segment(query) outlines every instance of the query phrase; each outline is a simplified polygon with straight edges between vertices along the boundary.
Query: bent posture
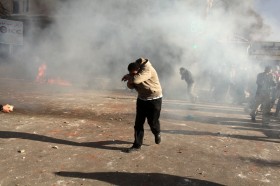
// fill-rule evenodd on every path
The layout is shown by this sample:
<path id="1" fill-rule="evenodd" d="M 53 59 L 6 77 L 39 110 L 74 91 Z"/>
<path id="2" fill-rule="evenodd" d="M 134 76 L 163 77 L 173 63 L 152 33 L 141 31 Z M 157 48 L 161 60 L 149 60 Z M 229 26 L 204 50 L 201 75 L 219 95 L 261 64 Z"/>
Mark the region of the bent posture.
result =
<path id="1" fill-rule="evenodd" d="M 129 64 L 128 67 L 129 74 L 123 76 L 122 81 L 127 81 L 127 87 L 131 89 L 135 89 L 138 93 L 137 101 L 136 106 L 136 116 L 134 128 L 134 142 L 132 147 L 127 150 L 127 152 L 131 152 L 140 149 L 143 143 L 144 131 L 144 125 L 146 118 L 153 134 L 154 134 L 155 138 L 155 143 L 158 144 L 161 142 L 160 127 L 160 123 L 159 119 L 161 110 L 162 102 L 162 90 L 156 70 L 154 68 L 148 59 L 139 58 L 134 62 Z"/>

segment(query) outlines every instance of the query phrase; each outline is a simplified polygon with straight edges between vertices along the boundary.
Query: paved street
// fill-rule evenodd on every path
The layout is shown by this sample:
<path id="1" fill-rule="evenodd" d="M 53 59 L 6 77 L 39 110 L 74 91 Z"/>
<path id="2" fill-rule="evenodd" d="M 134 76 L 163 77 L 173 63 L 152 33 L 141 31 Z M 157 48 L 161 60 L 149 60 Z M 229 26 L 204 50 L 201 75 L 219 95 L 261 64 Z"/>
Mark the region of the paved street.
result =
<path id="1" fill-rule="evenodd" d="M 162 141 L 161 145 L 156 145 L 147 124 L 145 124 L 145 139 L 141 151 L 129 154 L 122 151 L 133 143 L 133 127 L 135 112 L 135 93 L 124 90 L 98 91 L 88 90 L 79 90 L 72 87 L 57 87 L 53 85 L 45 85 L 9 80 L 7 85 L 1 78 L 2 87 L 0 91 L 1 101 L 15 104 L 14 112 L 7 114 L 1 113 L 0 136 L 0 160 L 1 164 L 0 173 L 0 186 L 24 185 L 175 185 L 279 185 L 280 162 L 279 131 L 279 122 L 278 118 L 272 118 L 272 122 L 269 127 L 263 128 L 259 117 L 256 123 L 252 123 L 242 107 L 238 106 L 203 103 L 192 104 L 185 100 L 164 99 L 161 118 L 162 132 Z M 22 86 L 22 90 L 18 92 L 14 91 L 17 86 Z"/>

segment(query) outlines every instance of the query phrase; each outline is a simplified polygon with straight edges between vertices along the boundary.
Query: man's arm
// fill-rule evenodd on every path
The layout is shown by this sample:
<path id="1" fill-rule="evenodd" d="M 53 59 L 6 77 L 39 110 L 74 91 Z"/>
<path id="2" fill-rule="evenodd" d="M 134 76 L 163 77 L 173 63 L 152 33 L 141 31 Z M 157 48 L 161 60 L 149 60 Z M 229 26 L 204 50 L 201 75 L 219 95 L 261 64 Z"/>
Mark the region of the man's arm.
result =
<path id="1" fill-rule="evenodd" d="M 130 75 L 131 74 L 127 74 L 123 76 L 121 80 L 123 81 L 127 81 L 131 78 Z"/>
<path id="2" fill-rule="evenodd" d="M 134 86 L 133 79 L 133 75 L 129 74 L 127 74 L 123 76 L 122 81 L 127 81 L 127 87 L 130 89 L 134 89 L 135 87 Z"/>
<path id="3" fill-rule="evenodd" d="M 275 87 L 277 84 L 276 76 L 274 75 L 272 75 L 272 79 L 271 84 L 272 87 Z"/>
<path id="4" fill-rule="evenodd" d="M 127 82 L 127 87 L 130 89 L 135 89 L 134 83 L 130 81 Z"/>
<path id="5" fill-rule="evenodd" d="M 151 78 L 151 70 L 145 67 L 145 66 L 135 75 L 134 75 L 133 79 L 133 83 L 138 84 L 139 84 Z"/>

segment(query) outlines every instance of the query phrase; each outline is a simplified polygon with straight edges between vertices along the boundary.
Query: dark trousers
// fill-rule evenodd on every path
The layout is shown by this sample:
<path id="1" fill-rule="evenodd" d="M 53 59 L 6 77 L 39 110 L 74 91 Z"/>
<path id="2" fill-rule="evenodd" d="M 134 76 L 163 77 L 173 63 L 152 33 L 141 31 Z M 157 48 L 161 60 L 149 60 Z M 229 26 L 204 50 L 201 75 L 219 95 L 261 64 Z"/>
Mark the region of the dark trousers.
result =
<path id="1" fill-rule="evenodd" d="M 160 124 L 159 119 L 161 110 L 162 102 L 162 98 L 158 98 L 160 99 L 149 100 L 145 101 L 140 99 L 137 99 L 136 108 L 136 116 L 134 130 L 134 134 L 135 140 L 133 146 L 138 148 L 139 146 L 140 148 L 143 143 L 144 131 L 144 124 L 147 117 L 147 119 L 148 123 L 153 134 L 156 135 L 160 133 Z"/>

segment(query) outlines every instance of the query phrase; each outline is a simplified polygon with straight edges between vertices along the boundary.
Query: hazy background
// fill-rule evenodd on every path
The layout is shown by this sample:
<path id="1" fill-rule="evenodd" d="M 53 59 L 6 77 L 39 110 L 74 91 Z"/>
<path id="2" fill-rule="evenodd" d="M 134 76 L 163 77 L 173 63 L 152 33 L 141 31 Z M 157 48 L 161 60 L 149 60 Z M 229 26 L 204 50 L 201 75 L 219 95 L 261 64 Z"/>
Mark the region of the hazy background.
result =
<path id="1" fill-rule="evenodd" d="M 279 36 L 280 28 L 280 14 L 279 9 L 280 5 L 280 1 L 276 0 L 256 0 L 255 4 L 255 8 L 258 13 L 262 16 L 264 20 L 271 28 L 271 34 L 269 35 L 268 36 L 266 40 L 275 41 L 280 41 L 280 34 Z"/>
<path id="2" fill-rule="evenodd" d="M 140 57 L 148 58 L 157 70 L 166 96 L 174 97 L 185 95 L 186 82 L 180 80 L 179 69 L 182 66 L 191 70 L 196 78 L 197 89 L 209 90 L 211 83 L 211 78 L 223 79 L 221 86 L 228 84 L 232 74 L 246 74 L 246 79 L 254 81 L 256 74 L 263 70 L 255 61 L 248 58 L 247 49 L 250 41 L 261 40 L 274 40 L 279 39 L 278 28 L 278 23 L 273 14 L 265 14 L 272 6 L 277 13 L 275 4 L 268 5 L 260 0 L 213 1 L 212 5 L 205 0 L 175 0 L 144 0 L 140 1 L 124 0 L 82 0 L 78 1 L 67 1 L 58 5 L 53 17 L 55 21 L 45 29 L 33 28 L 26 36 L 23 48 L 14 56 L 14 60 L 23 65 L 21 72 L 31 79 L 36 77 L 39 66 L 44 62 L 47 66 L 47 77 L 59 77 L 68 81 L 77 87 L 100 88 L 100 82 L 107 88 L 111 89 L 120 88 L 125 88 L 125 84 L 120 81 L 121 77 L 126 73 L 128 64 Z"/>

